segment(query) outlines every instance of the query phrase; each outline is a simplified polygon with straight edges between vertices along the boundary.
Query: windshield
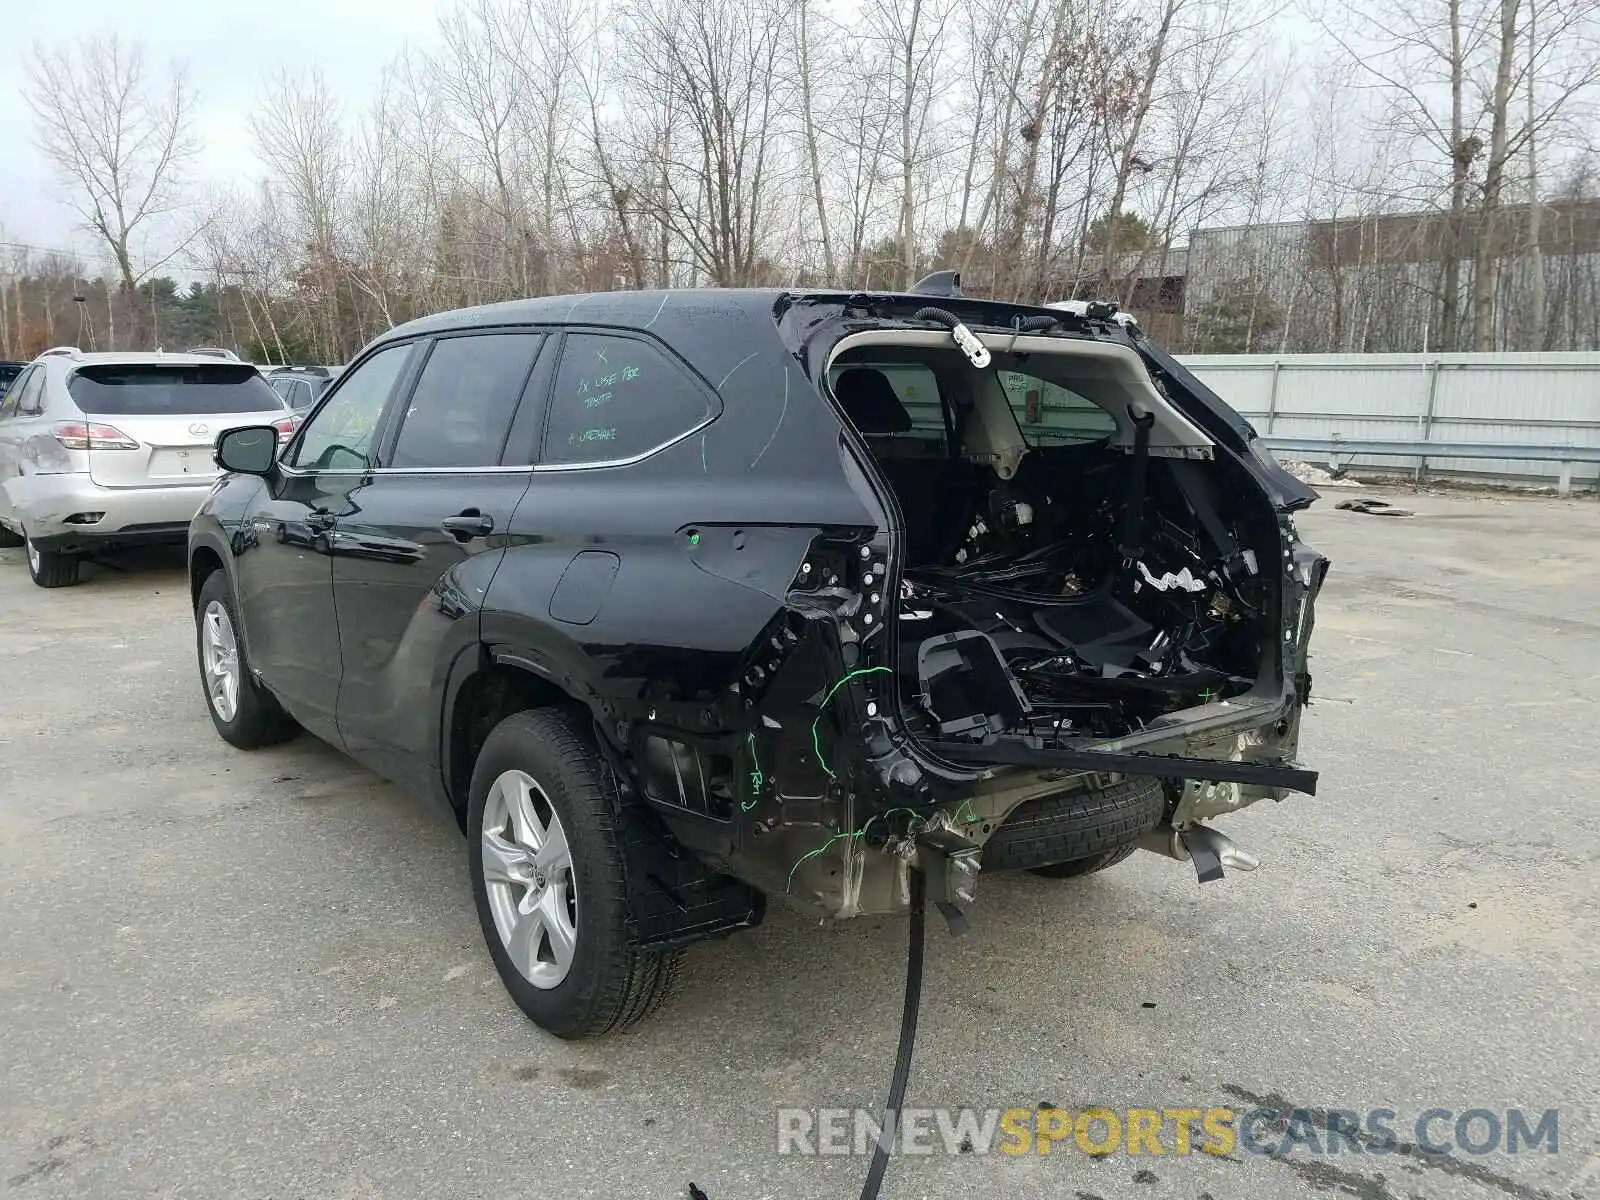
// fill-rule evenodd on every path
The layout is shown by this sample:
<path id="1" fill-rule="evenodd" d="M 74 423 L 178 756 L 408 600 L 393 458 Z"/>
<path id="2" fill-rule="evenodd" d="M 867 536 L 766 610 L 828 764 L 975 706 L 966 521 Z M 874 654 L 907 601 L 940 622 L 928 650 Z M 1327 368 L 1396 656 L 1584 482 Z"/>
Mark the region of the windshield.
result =
<path id="1" fill-rule="evenodd" d="M 283 410 L 286 404 L 251 365 L 219 362 L 215 364 L 169 364 L 95 365 L 82 367 L 69 379 L 68 390 L 80 410 L 87 414 L 111 416 L 222 414 Z"/>

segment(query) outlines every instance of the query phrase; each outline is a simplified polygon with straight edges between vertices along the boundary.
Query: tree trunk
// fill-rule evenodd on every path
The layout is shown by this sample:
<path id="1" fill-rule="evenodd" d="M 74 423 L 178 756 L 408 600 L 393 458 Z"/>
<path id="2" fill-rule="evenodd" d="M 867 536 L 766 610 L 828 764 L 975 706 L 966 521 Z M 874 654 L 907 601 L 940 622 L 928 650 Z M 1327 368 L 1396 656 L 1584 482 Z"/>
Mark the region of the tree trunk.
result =
<path id="1" fill-rule="evenodd" d="M 809 38 L 809 6 L 806 0 L 799 0 L 798 8 L 801 103 L 808 161 L 824 259 L 825 282 L 832 287 L 839 284 L 824 195 L 812 92 L 812 69 Z"/>
<path id="2" fill-rule="evenodd" d="M 1550 341 L 1545 330 L 1547 302 L 1541 239 L 1542 216 L 1537 155 L 1536 102 L 1535 87 L 1537 80 L 1535 61 L 1537 46 L 1537 0 L 1529 0 L 1528 21 L 1527 133 L 1528 147 L 1528 268 L 1530 279 L 1528 306 L 1529 337 L 1526 348 L 1537 352 L 1547 349 Z"/>
<path id="3" fill-rule="evenodd" d="M 1473 320 L 1473 344 L 1476 351 L 1489 351 L 1495 348 L 1494 312 L 1495 308 L 1497 218 L 1503 186 L 1507 154 L 1511 78 L 1517 39 L 1518 0 L 1500 0 L 1500 35 L 1492 100 L 1490 145 L 1483 186 L 1475 258 Z"/>
<path id="4" fill-rule="evenodd" d="M 1461 0 L 1449 0 L 1451 121 L 1450 128 L 1450 147 L 1452 170 L 1450 197 L 1450 212 L 1443 251 L 1445 265 L 1438 346 L 1443 351 L 1455 350 L 1459 325 L 1460 271 L 1467 184 L 1472 158 L 1465 143 L 1464 99 L 1465 73 L 1462 47 Z"/>
<path id="5" fill-rule="evenodd" d="M 902 186 L 900 224 L 903 286 L 908 289 L 915 283 L 915 219 L 913 186 L 915 143 L 913 135 L 914 91 L 916 79 L 914 65 L 917 29 L 921 18 L 922 0 L 912 0 L 910 25 L 903 44 L 901 115 Z"/>
<path id="6" fill-rule="evenodd" d="M 1165 0 L 1161 22 L 1150 45 L 1140 92 L 1117 164 L 1112 195 L 1105 219 L 1107 234 L 1102 267 L 1104 281 L 1109 287 L 1114 277 L 1119 244 L 1118 230 L 1121 207 L 1125 199 L 1144 121 L 1151 107 L 1157 78 L 1163 73 L 1167 40 L 1181 0 Z"/>

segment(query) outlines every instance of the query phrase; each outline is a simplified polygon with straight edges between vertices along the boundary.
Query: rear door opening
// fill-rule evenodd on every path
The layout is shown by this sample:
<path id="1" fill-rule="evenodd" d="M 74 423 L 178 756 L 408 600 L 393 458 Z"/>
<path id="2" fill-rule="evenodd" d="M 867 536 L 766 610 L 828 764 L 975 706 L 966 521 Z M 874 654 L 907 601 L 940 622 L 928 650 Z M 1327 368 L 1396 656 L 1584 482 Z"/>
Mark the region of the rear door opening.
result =
<path id="1" fill-rule="evenodd" d="M 1209 714 L 1254 690 L 1281 698 L 1277 577 L 1261 569 L 1276 560 L 1277 526 L 1270 499 L 1155 387 L 1136 353 L 1118 344 L 1027 336 L 987 338 L 992 362 L 980 369 L 943 333 L 884 329 L 843 339 L 829 362 L 828 383 L 898 504 L 903 521 L 901 590 L 889 623 L 901 716 L 921 742 L 986 746 L 1003 739 L 1042 751 L 1115 739 Z"/>

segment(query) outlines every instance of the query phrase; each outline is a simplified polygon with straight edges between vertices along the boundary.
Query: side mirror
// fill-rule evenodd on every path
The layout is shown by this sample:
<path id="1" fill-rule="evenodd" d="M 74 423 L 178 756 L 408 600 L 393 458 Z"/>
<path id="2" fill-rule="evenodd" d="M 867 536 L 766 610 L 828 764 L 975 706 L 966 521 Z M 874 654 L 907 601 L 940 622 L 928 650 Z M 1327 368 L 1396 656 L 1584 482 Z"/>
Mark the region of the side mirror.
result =
<path id="1" fill-rule="evenodd" d="M 279 445 L 277 428 L 271 425 L 241 427 L 229 430 L 220 435 L 215 443 L 214 460 L 223 471 L 262 476 L 269 475 L 275 466 Z"/>

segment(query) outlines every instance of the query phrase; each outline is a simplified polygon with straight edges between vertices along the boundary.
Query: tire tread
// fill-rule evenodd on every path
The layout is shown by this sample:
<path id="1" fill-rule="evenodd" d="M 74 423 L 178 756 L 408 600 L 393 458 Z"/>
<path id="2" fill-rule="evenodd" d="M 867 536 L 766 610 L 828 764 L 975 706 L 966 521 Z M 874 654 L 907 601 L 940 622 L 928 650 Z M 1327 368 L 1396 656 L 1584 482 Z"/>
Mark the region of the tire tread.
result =
<path id="1" fill-rule="evenodd" d="M 39 570 L 35 573 L 30 562 L 28 564 L 30 577 L 37 586 L 50 589 L 74 586 L 79 582 L 81 563 L 79 556 L 58 552 L 41 550 Z M 25 547 L 27 542 L 25 537 L 23 543 Z"/>
<path id="2" fill-rule="evenodd" d="M 1020 804 L 984 846 L 982 860 L 985 871 L 1030 869 L 1077 863 L 1124 850 L 1131 854 L 1133 841 L 1160 822 L 1166 802 L 1161 782 L 1152 778 L 1130 777 L 1107 786 L 1047 796 Z"/>

